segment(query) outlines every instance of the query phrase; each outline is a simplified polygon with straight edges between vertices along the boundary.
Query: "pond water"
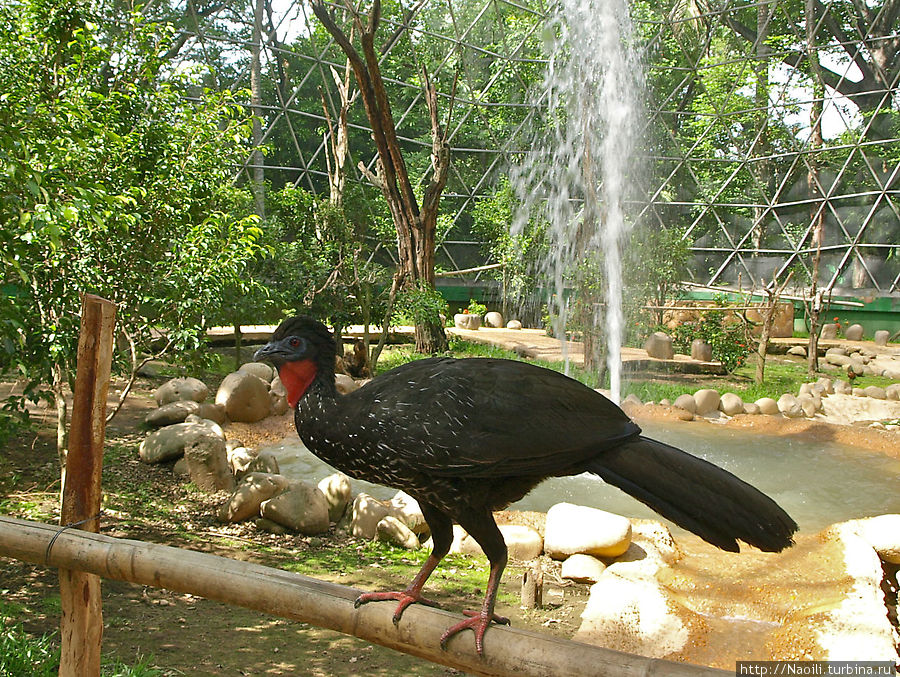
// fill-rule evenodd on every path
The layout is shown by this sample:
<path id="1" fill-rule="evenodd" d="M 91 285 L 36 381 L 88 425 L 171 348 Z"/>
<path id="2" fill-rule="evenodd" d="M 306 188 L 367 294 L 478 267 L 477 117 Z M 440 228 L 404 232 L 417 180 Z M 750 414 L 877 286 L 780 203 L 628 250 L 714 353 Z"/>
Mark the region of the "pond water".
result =
<path id="1" fill-rule="evenodd" d="M 797 521 L 802 532 L 815 532 L 833 523 L 850 519 L 900 511 L 900 459 L 828 441 L 813 441 L 806 437 L 764 435 L 707 424 L 676 425 L 641 423 L 645 435 L 669 443 L 727 469 L 771 496 Z M 546 511 L 554 504 L 563 501 L 599 508 L 632 517 L 660 519 L 657 514 L 629 496 L 592 475 L 548 479 L 511 509 Z M 288 438 L 283 443 L 265 448 L 278 458 L 282 473 L 290 477 L 316 482 L 335 471 L 307 450 L 297 438 Z M 395 490 L 354 480 L 354 492 L 364 491 L 382 499 L 393 497 Z"/>

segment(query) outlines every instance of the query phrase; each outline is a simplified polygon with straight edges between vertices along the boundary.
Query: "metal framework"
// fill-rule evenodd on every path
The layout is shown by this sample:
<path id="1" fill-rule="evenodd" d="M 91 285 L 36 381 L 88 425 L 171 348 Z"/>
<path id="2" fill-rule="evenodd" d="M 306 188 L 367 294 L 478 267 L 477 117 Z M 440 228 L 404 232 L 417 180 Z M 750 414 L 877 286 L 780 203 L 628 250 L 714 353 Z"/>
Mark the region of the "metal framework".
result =
<path id="1" fill-rule="evenodd" d="M 722 288 L 739 283 L 760 286 L 794 268 L 811 272 L 818 223 L 822 223 L 819 285 L 855 296 L 900 296 L 900 0 L 859 3 L 842 0 L 806 1 L 810 18 L 795 15 L 799 5 L 782 0 L 674 0 L 664 7 L 633 1 L 633 15 L 646 57 L 646 152 L 634 216 L 651 227 L 676 228 L 693 243 L 693 282 Z M 408 0 L 383 23 L 382 61 L 388 63 L 404 35 L 413 48 L 429 54 L 431 72 L 446 103 L 454 72 L 459 80 L 449 138 L 452 145 L 451 176 L 441 206 L 446 217 L 438 261 L 448 270 L 471 268 L 487 262 L 470 230 L 473 203 L 490 194 L 508 166 L 525 152 L 523 131 L 541 123 L 542 112 L 521 95 L 543 61 L 538 48 L 551 0 Z M 344 70 L 344 59 L 337 46 L 313 31 L 317 21 L 302 0 L 227 0 L 204 8 L 189 0 L 183 9 L 193 27 L 182 35 L 178 59 L 185 63 L 227 64 L 227 72 L 210 72 L 211 84 L 232 89 L 249 86 L 255 4 L 262 3 L 260 63 L 275 84 L 277 105 L 261 106 L 264 122 L 261 143 L 278 144 L 278 152 L 263 159 L 265 177 L 276 184 L 291 183 L 313 191 L 325 190 L 327 128 L 321 102 L 309 96 L 310 82 L 324 83 L 324 98 L 334 112 L 338 99 L 330 69 Z M 430 148 L 430 139 L 413 125 L 414 111 L 424 106 L 419 83 L 387 79 L 398 97 L 394 113 L 399 134 L 410 150 Z M 374 167 L 373 145 L 353 145 L 348 180 L 366 184 L 357 162 Z M 366 131 L 359 100 L 350 128 Z M 501 37 L 489 45 L 478 38 L 488 33 Z M 310 47 L 303 51 L 291 47 L 301 37 Z M 498 115 L 507 117 L 502 129 L 490 122 Z M 256 154 L 250 154 L 242 172 L 252 169 Z M 471 136 L 473 122 L 482 133 Z"/>

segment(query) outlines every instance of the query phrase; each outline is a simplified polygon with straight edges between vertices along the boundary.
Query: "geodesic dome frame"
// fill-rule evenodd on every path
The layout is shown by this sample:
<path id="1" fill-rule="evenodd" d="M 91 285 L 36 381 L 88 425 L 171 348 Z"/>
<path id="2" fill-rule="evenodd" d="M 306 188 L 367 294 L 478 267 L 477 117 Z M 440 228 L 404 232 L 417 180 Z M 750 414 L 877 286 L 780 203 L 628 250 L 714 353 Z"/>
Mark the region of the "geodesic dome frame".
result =
<path id="1" fill-rule="evenodd" d="M 786 0 L 719 3 L 677 0 L 664 7 L 633 1 L 632 12 L 646 56 L 647 105 L 644 173 L 633 178 L 641 187 L 632 212 L 648 227 L 675 228 L 693 244 L 692 282 L 707 287 L 760 286 L 793 268 L 808 274 L 821 232 L 820 286 L 853 295 L 900 296 L 900 96 L 900 0 L 863 4 L 835 0 L 800 4 Z M 443 102 L 455 107 L 448 137 L 452 146 L 451 177 L 442 199 L 443 227 L 438 260 L 446 270 L 460 270 L 488 263 L 470 230 L 474 202 L 489 195 L 508 166 L 528 151 L 524 134 L 546 116 L 525 94 L 542 65 L 541 34 L 553 6 L 541 0 L 420 0 L 396 7 L 383 19 L 381 56 L 386 65 L 399 52 L 401 43 L 427 61 Z M 316 27 L 311 11 L 302 1 L 255 0 L 249 4 L 226 2 L 183 7 L 192 27 L 178 39 L 181 63 L 227 64 L 227 72 L 210 72 L 210 84 L 234 89 L 250 84 L 254 45 L 259 50 L 261 69 L 275 95 L 257 109 L 265 123 L 258 141 L 279 146 L 275 155 L 249 155 L 243 174 L 261 165 L 267 180 L 323 191 L 328 133 L 322 104 L 304 90 L 315 80 L 333 114 L 338 104 L 331 68 L 343 72 L 344 56 Z M 424 130 L 415 128 L 415 110 L 423 105 L 419 81 L 392 79 L 386 67 L 398 133 L 411 151 L 431 146 Z M 367 183 L 357 164 L 374 167 L 374 147 L 359 143 L 351 147 L 350 182 Z M 350 125 L 365 138 L 365 118 L 357 113 Z M 460 80 L 453 97 L 448 83 Z"/>

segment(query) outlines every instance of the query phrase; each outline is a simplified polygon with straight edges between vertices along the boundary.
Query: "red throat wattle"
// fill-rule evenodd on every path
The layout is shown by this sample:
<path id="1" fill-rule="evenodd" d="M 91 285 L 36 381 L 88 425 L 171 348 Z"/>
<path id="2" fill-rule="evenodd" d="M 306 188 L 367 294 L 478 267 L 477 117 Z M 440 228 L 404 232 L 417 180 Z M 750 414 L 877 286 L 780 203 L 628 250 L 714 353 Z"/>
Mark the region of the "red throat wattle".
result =
<path id="1" fill-rule="evenodd" d="M 295 408 L 299 400 L 310 386 L 316 375 L 317 371 L 317 367 L 313 360 L 309 359 L 286 363 L 279 368 L 279 376 L 287 392 L 287 399 L 291 409 Z"/>

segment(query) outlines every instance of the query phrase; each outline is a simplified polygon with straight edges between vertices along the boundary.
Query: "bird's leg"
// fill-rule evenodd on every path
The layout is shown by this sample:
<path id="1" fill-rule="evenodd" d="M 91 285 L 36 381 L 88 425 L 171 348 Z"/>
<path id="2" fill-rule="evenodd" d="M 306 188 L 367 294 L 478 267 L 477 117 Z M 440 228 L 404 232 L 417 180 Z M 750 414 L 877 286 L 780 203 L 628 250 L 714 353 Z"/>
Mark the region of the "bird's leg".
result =
<path id="1" fill-rule="evenodd" d="M 421 597 L 421 591 L 425 583 L 444 555 L 436 556 L 433 552 L 426 560 L 423 566 L 410 584 L 404 591 L 367 593 L 361 594 L 356 600 L 354 604 L 356 608 L 368 602 L 377 601 L 395 600 L 399 602 L 393 617 L 393 623 L 398 624 L 404 611 L 410 604 L 419 603 L 434 607 L 439 606 L 435 601 Z"/>
<path id="2" fill-rule="evenodd" d="M 483 549 L 491 564 L 489 579 L 483 604 L 480 611 L 467 610 L 463 612 L 468 618 L 448 628 L 443 634 L 440 641 L 442 649 L 446 649 L 446 644 L 451 637 L 465 629 L 471 628 L 475 634 L 475 643 L 478 654 L 483 657 L 483 639 L 486 631 L 492 622 L 505 625 L 510 625 L 509 619 L 495 614 L 494 610 L 499 584 L 507 562 L 507 549 L 501 533 L 497 527 L 490 512 L 485 516 L 479 516 L 481 519 L 471 524 L 461 524 Z"/>
<path id="3" fill-rule="evenodd" d="M 393 623 L 398 624 L 406 607 L 414 603 L 419 603 L 434 607 L 438 606 L 437 602 L 421 597 L 421 590 L 431 574 L 449 550 L 452 542 L 452 522 L 449 517 L 431 505 L 420 501 L 420 508 L 431 530 L 433 547 L 432 552 L 406 590 L 398 592 L 364 593 L 358 597 L 354 605 L 357 609 L 360 605 L 373 601 L 395 600 L 399 602 L 393 617 Z"/>

